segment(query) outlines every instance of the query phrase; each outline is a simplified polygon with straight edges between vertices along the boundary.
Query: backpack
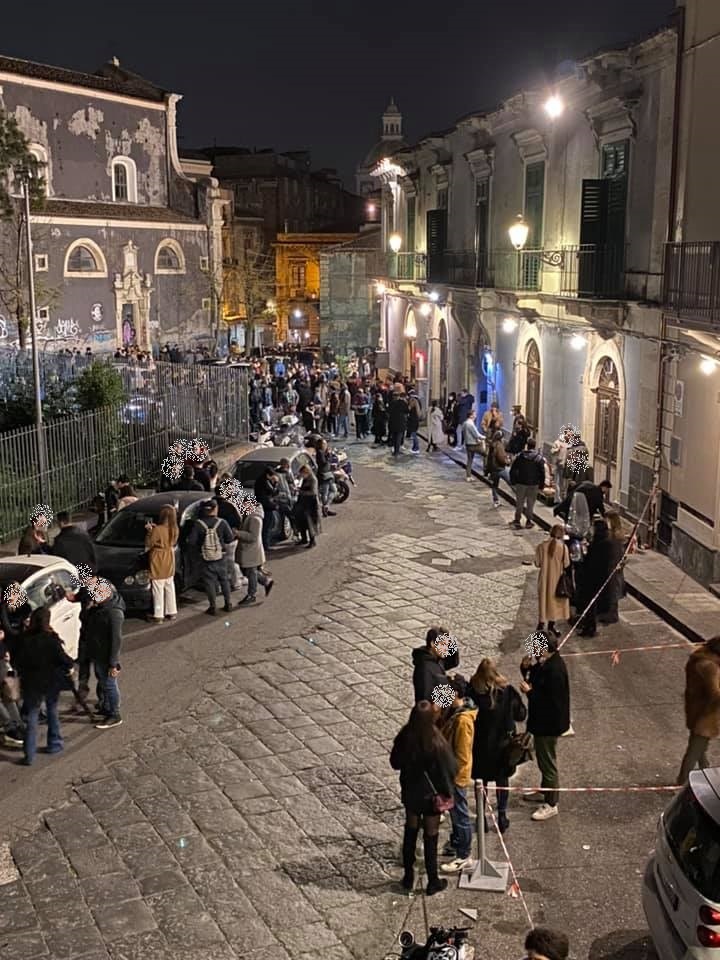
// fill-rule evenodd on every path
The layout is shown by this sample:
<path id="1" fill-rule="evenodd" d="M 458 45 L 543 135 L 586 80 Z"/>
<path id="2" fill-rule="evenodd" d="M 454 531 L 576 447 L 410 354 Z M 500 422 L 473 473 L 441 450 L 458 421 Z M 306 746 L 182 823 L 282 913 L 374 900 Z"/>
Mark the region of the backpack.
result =
<path id="1" fill-rule="evenodd" d="M 218 522 L 212 528 L 199 520 L 197 521 L 206 531 L 201 550 L 202 559 L 209 562 L 222 559 L 223 555 L 223 549 L 217 532 Z"/>

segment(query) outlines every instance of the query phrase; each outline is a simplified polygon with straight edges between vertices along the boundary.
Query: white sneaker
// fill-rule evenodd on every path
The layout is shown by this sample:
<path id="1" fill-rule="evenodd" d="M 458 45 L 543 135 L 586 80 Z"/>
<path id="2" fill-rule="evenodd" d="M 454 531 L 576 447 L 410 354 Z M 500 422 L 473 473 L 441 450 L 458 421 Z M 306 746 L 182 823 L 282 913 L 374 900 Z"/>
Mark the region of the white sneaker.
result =
<path id="1" fill-rule="evenodd" d="M 565 737 L 571 737 L 575 736 L 575 732 L 572 723 L 571 723 L 567 731 L 566 731 L 560 736 Z"/>
<path id="2" fill-rule="evenodd" d="M 532 815 L 532 820 L 537 821 L 542 821 L 550 819 L 558 815 L 558 805 L 552 806 L 544 804 L 536 810 Z"/>
<path id="3" fill-rule="evenodd" d="M 473 482 L 474 477 L 466 477 L 466 482 L 469 483 Z"/>
<path id="4" fill-rule="evenodd" d="M 500 503 L 498 502 L 493 502 L 493 508 L 498 508 L 500 507 Z"/>
<path id="5" fill-rule="evenodd" d="M 457 857 L 449 862 L 441 865 L 440 870 L 445 873 L 452 874 L 459 873 L 471 865 L 472 861 L 471 857 L 465 858 L 461 858 Z"/>

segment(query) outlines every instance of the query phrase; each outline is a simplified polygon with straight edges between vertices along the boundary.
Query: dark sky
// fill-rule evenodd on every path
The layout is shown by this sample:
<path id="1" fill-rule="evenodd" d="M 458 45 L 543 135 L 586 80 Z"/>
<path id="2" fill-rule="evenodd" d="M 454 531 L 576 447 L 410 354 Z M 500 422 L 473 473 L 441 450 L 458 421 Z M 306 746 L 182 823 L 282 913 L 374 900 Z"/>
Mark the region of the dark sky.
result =
<path id="1" fill-rule="evenodd" d="M 125 66 L 184 96 L 180 116 L 181 147 L 221 144 L 312 150 L 314 165 L 338 167 L 349 185 L 354 166 L 379 136 L 379 117 L 392 94 L 402 110 L 409 139 L 448 126 L 466 112 L 488 108 L 564 61 L 646 33 L 662 25 L 675 6 L 674 0 L 605 0 L 601 3 L 565 0 L 364 0 L 217 0 L 213 3 L 183 0 L 127 0 L 102 5 L 92 0 L 13 2 L 4 5 L 0 53 L 90 71 L 115 54 Z"/>

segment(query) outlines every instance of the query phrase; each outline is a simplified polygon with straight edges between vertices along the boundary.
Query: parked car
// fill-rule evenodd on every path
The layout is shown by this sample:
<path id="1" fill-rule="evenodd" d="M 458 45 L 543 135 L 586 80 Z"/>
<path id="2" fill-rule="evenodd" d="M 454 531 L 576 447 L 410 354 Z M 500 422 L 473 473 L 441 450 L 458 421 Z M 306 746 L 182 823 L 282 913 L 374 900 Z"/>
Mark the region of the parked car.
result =
<path id="1" fill-rule="evenodd" d="M 291 446 L 271 446 L 254 449 L 246 453 L 237 460 L 232 474 L 249 494 L 253 493 L 255 483 L 268 466 L 276 470 L 281 459 L 289 460 L 293 476 L 297 480 L 302 466 L 307 465 L 316 471 L 316 464 L 310 453 L 302 448 Z M 292 537 L 292 530 L 287 518 L 283 518 L 281 527 L 279 519 L 271 531 L 271 542 L 282 542 Z"/>
<path id="2" fill-rule="evenodd" d="M 647 865 L 642 890 L 643 907 L 658 956 L 662 960 L 710 960 L 719 956 L 720 940 L 720 767 L 691 772 L 687 786 L 675 796 L 661 817 L 658 825 L 655 850 Z"/>
<path id="3" fill-rule="evenodd" d="M 175 553 L 176 569 L 175 579 L 176 591 L 180 594 L 200 584 L 200 558 L 187 548 L 187 540 L 194 521 L 198 516 L 201 503 L 210 496 L 205 492 L 168 491 L 144 497 L 115 513 L 95 539 L 98 562 L 98 572 L 112 582 L 124 599 L 128 612 L 148 612 L 152 606 L 151 591 L 145 549 L 146 523 L 150 520 L 157 523 L 162 506 L 173 505 L 177 511 L 180 534 Z M 237 509 L 228 501 L 218 497 L 220 516 L 234 528 L 239 527 L 240 519 Z"/>
<path id="4" fill-rule="evenodd" d="M 73 592 L 77 586 L 77 568 L 64 559 L 43 554 L 34 554 L 29 556 L 5 557 L 0 562 L 0 595 L 4 596 L 5 590 L 10 583 L 18 582 L 26 594 L 31 611 L 44 607 L 50 608 L 52 629 L 60 636 L 67 654 L 73 658 L 77 659 L 80 630 L 80 605 L 67 600 L 66 591 Z M 21 627 L 20 612 L 11 611 L 4 599 L 0 605 L 0 618 L 4 631 L 10 636 L 17 636 Z"/>

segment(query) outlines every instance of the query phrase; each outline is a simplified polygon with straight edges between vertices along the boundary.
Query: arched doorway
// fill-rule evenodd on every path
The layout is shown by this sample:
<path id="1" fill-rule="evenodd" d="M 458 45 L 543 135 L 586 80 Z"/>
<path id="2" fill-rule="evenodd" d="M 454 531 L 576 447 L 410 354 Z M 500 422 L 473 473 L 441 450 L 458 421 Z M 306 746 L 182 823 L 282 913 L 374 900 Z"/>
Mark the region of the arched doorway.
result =
<path id="1" fill-rule="evenodd" d="M 448 334 L 447 325 L 445 319 L 441 318 L 439 324 L 438 331 L 439 366 L 437 383 L 438 389 L 438 395 L 435 399 L 439 399 L 444 409 L 447 398 L 448 366 Z"/>
<path id="2" fill-rule="evenodd" d="M 617 469 L 617 452 L 619 435 L 620 405 L 619 375 L 614 362 L 609 356 L 603 356 L 596 367 L 597 386 L 594 391 L 596 396 L 595 401 L 594 461 L 595 463 L 594 480 L 596 484 L 603 479 L 610 480 L 612 472 Z"/>
<path id="3" fill-rule="evenodd" d="M 414 312 L 411 307 L 407 312 L 404 331 L 404 338 L 405 348 L 404 353 L 403 376 L 408 377 L 411 382 L 415 382 L 417 373 L 416 364 L 416 349 L 417 325 Z"/>
<path id="4" fill-rule="evenodd" d="M 526 371 L 525 416 L 533 435 L 537 435 L 539 429 L 540 409 L 541 367 L 539 350 L 536 342 L 532 339 L 528 346 L 526 357 Z"/>

